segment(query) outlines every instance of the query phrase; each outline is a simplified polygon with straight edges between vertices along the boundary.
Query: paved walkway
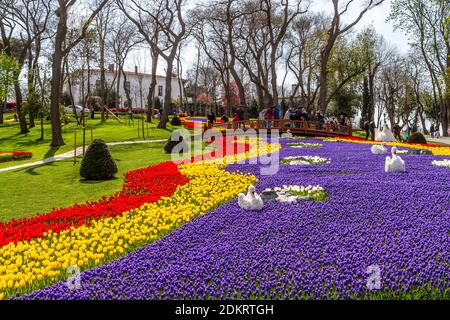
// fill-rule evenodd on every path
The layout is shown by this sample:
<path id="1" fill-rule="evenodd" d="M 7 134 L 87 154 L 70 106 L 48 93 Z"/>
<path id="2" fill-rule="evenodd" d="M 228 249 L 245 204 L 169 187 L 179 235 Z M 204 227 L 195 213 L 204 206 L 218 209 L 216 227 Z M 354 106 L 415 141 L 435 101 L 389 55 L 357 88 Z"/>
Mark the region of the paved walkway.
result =
<path id="1" fill-rule="evenodd" d="M 426 136 L 427 141 L 433 143 L 441 143 L 445 144 L 450 145 L 450 137 L 440 137 L 436 139 L 437 138 L 431 138 L 431 136 Z"/>
<path id="2" fill-rule="evenodd" d="M 19 169 L 30 167 L 37 166 L 62 160 L 72 158 L 74 155 L 74 150 L 68 152 L 44 159 L 42 160 L 24 164 L 0 169 L 0 172 L 4 172 Z M 108 146 L 135 144 L 151 143 L 168 141 L 166 139 L 162 139 L 158 140 L 151 140 L 131 141 L 115 142 L 107 143 Z M 82 154 L 83 149 L 84 148 L 80 147 L 76 149 L 76 154 L 78 155 Z"/>

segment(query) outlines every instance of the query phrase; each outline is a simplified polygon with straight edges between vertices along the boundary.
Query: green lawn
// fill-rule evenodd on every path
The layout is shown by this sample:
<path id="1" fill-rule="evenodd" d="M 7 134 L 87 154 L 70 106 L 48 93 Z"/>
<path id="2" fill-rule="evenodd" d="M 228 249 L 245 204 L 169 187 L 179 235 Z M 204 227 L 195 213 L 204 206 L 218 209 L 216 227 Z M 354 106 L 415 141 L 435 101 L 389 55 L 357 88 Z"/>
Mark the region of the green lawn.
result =
<path id="1" fill-rule="evenodd" d="M 73 159 L 56 162 L 45 165 L 0 173 L 0 221 L 7 221 L 14 218 L 29 217 L 34 215 L 38 212 L 45 213 L 56 207 L 65 207 L 75 203 L 82 203 L 88 200 L 96 200 L 105 195 L 111 195 L 116 191 L 120 190 L 124 181 L 123 174 L 128 171 L 158 163 L 163 161 L 170 160 L 170 155 L 163 152 L 163 143 L 148 143 L 144 144 L 111 146 L 110 149 L 119 169 L 116 179 L 105 181 L 92 181 L 86 182 L 80 180 L 79 171 L 81 159 L 74 166 Z M 118 129 L 110 135 L 111 141 L 119 137 Z M 106 135 L 105 129 L 98 128 L 99 134 Z M 131 138 L 131 131 L 124 130 L 124 134 Z"/>
<path id="2" fill-rule="evenodd" d="M 73 150 L 75 146 L 75 131 L 77 131 L 77 147 L 81 146 L 82 140 L 82 132 L 79 126 L 72 122 L 63 127 L 63 135 L 66 145 L 54 148 L 50 148 L 51 136 L 51 129 L 50 124 L 44 124 L 45 133 L 43 141 L 36 141 L 40 136 L 40 127 L 38 122 L 36 127 L 31 129 L 28 134 L 19 134 L 19 128 L 17 123 L 11 124 L 0 125 L 0 151 L 26 151 L 33 152 L 33 158 L 29 160 L 0 163 L 0 168 L 12 166 L 35 161 L 58 154 Z M 91 120 L 87 122 L 89 128 L 86 132 L 86 141 L 88 144 L 91 140 L 91 127 L 94 138 L 100 138 L 108 142 L 135 140 L 142 140 L 142 129 L 138 137 L 138 120 L 134 121 L 134 126 L 128 126 L 125 119 L 120 123 L 110 117 L 106 123 L 101 124 L 99 119 Z M 156 122 L 148 124 L 148 135 L 147 132 L 147 125 L 145 125 L 145 140 L 152 140 L 168 138 L 173 129 L 168 123 L 167 129 L 156 129 Z"/>

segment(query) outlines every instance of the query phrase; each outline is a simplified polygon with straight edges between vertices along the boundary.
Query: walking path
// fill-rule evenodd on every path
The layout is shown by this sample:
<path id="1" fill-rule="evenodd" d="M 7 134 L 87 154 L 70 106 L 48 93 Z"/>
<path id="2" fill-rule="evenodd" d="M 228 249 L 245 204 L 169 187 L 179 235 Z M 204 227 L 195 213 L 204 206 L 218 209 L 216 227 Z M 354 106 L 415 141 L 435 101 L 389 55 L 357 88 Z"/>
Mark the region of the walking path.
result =
<path id="1" fill-rule="evenodd" d="M 0 169 L 0 172 L 4 172 L 13 170 L 45 164 L 70 158 L 74 157 L 74 150 L 64 153 L 51 157 L 46 158 L 42 160 L 24 164 Z M 107 143 L 108 146 L 135 144 L 151 143 L 168 141 L 167 139 L 161 139 L 157 140 L 151 140 L 131 141 L 115 142 Z M 76 154 L 79 155 L 82 153 L 83 149 L 81 146 L 76 149 Z"/>
<path id="2" fill-rule="evenodd" d="M 427 141 L 433 143 L 441 143 L 445 144 L 450 145 L 450 137 L 443 137 L 435 138 L 431 138 L 431 136 L 426 136 Z"/>

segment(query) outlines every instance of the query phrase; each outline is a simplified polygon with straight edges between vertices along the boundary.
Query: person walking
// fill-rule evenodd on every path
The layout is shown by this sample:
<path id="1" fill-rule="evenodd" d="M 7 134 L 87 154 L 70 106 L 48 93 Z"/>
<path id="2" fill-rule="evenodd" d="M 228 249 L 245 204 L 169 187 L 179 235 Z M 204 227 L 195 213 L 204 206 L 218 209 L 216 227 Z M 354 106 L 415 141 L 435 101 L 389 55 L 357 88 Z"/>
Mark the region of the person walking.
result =
<path id="1" fill-rule="evenodd" d="M 376 128 L 374 120 L 371 120 L 369 123 L 369 129 L 371 136 L 371 140 L 374 141 L 375 139 L 375 128 Z"/>
<path id="2" fill-rule="evenodd" d="M 290 121 L 288 120 L 291 120 L 292 109 L 290 108 L 288 108 L 283 118 L 284 122 L 284 124 L 286 127 L 290 127 Z"/>
<path id="3" fill-rule="evenodd" d="M 238 127 L 242 126 L 241 125 L 241 122 L 244 121 L 244 108 L 240 105 L 237 109 L 237 114 L 239 119 L 239 123 L 240 122 Z M 242 123 L 242 124 L 245 130 L 245 123 Z"/>
<path id="4" fill-rule="evenodd" d="M 440 126 L 439 122 L 436 122 L 434 130 L 434 136 L 435 138 L 439 138 L 440 137 L 440 133 L 439 126 Z"/>
<path id="5" fill-rule="evenodd" d="M 366 120 L 363 125 L 363 128 L 366 133 L 366 140 L 368 140 L 370 135 L 370 121 L 368 120 Z"/>
<path id="6" fill-rule="evenodd" d="M 402 140 L 401 133 L 401 129 L 399 125 L 398 124 L 394 124 L 393 129 L 394 137 L 400 141 Z"/>
<path id="7" fill-rule="evenodd" d="M 275 108 L 271 107 L 266 111 L 265 115 L 265 119 L 267 123 L 267 127 L 270 128 L 272 126 L 272 122 L 274 113 L 274 109 Z"/>

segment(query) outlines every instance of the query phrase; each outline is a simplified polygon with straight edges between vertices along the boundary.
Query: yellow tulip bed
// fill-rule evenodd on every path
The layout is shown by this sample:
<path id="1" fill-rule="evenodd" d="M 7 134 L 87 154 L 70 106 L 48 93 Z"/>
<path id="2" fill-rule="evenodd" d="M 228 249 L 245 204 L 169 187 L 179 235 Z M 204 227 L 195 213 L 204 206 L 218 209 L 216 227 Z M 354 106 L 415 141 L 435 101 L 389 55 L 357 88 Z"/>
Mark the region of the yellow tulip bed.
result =
<path id="1" fill-rule="evenodd" d="M 245 191 L 250 184 L 254 184 L 257 180 L 255 176 L 239 172 L 231 173 L 224 170 L 225 164 L 244 160 L 281 149 L 280 144 L 268 144 L 260 141 L 245 153 L 226 156 L 219 160 L 210 160 L 194 163 L 178 165 L 179 171 L 191 180 L 187 183 L 178 187 L 172 197 L 163 197 L 157 202 L 148 203 L 119 215 L 94 221 L 90 224 L 72 228 L 56 233 L 50 230 L 41 237 L 28 241 L 12 242 L 0 248 L 0 299 L 8 298 L 18 293 L 21 295 L 45 287 L 69 277 L 66 269 L 72 265 L 84 270 L 107 263 L 131 252 L 139 247 L 157 240 L 195 218 L 204 214 L 236 197 L 238 193 Z"/>

